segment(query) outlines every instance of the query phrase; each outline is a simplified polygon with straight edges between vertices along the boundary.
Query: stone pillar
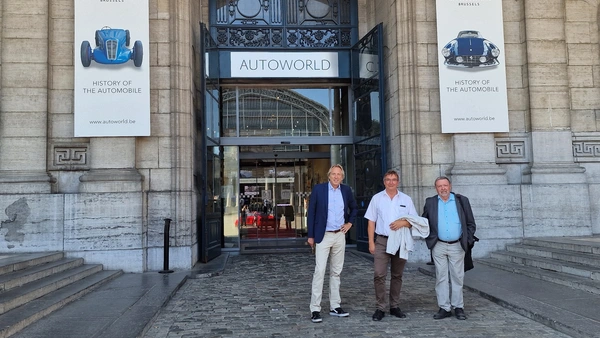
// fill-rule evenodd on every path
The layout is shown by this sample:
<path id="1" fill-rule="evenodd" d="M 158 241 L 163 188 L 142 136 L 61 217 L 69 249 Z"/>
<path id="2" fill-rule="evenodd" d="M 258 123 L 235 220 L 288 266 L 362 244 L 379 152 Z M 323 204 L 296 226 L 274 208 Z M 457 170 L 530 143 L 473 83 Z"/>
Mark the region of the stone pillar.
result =
<path id="1" fill-rule="evenodd" d="M 202 8 L 195 1 L 184 0 L 163 2 L 157 10 L 156 17 L 151 14 L 152 25 L 169 28 L 164 30 L 168 34 L 156 34 L 153 38 L 152 45 L 162 51 L 152 69 L 151 73 L 153 90 L 159 89 L 159 99 L 168 102 L 170 136 L 161 138 L 161 147 L 165 147 L 165 153 L 160 155 L 160 162 L 170 167 L 169 191 L 149 191 L 148 196 L 148 270 L 160 268 L 162 264 L 163 217 L 172 218 L 170 233 L 170 255 L 173 268 L 183 268 L 191 266 L 198 261 L 197 210 L 199 206 L 196 199 L 199 192 L 194 190 L 194 161 L 205 161 L 205 158 L 195 158 L 195 137 L 203 137 L 196 133 L 194 122 L 194 105 L 193 73 L 198 71 L 193 64 L 193 47 L 198 48 L 193 32 L 192 26 L 199 25 Z M 200 149 L 196 154 L 203 154 L 204 150 Z"/>
<path id="2" fill-rule="evenodd" d="M 387 150 L 389 168 L 399 169 L 401 190 L 411 196 L 418 209 L 423 198 L 420 187 L 422 177 L 419 168 L 421 158 L 418 136 L 422 131 L 420 125 L 421 113 L 419 88 L 426 85 L 420 82 L 419 75 L 423 68 L 419 69 L 423 59 L 419 59 L 418 51 L 420 42 L 417 33 L 418 20 L 421 7 L 426 6 L 424 1 L 396 1 L 391 8 L 376 6 L 376 12 L 386 16 L 389 23 L 384 30 L 384 45 L 389 46 L 393 56 L 386 58 L 385 68 L 395 80 L 386 81 L 389 88 L 386 89 L 397 99 L 386 101 L 386 107 L 388 111 L 386 115 L 390 116 L 386 126 L 389 142 Z M 379 5 L 386 3 L 381 1 Z"/>
<path id="3" fill-rule="evenodd" d="M 3 0 L 1 9 L 3 21 L 1 35 L 2 47 L 0 61 L 1 66 L 0 71 L 0 125 L 2 125 L 2 139 L 0 143 L 0 190 L 3 194 L 18 193 L 51 193 L 51 178 L 46 170 L 47 111 L 48 57 L 48 1 L 34 1 L 24 5 L 20 0 Z"/>
<path id="4" fill-rule="evenodd" d="M 584 173 L 585 169 L 574 163 L 572 145 L 569 90 L 567 66 L 567 54 L 565 37 L 565 5 L 564 1 L 541 2 L 537 1 L 525 1 L 526 33 L 528 69 L 529 75 L 529 87 L 533 164 L 531 170 L 533 184 L 562 183 L 585 183 Z M 551 49 L 553 53 L 546 53 Z"/>
<path id="5" fill-rule="evenodd" d="M 561 0 L 543 2 L 529 0 L 524 2 L 529 86 L 532 148 L 531 186 L 523 186 L 522 197 L 523 208 L 524 236 L 570 236 L 591 234 L 590 203 L 584 168 L 574 162 L 572 143 L 571 120 L 567 60 L 565 1 Z"/>

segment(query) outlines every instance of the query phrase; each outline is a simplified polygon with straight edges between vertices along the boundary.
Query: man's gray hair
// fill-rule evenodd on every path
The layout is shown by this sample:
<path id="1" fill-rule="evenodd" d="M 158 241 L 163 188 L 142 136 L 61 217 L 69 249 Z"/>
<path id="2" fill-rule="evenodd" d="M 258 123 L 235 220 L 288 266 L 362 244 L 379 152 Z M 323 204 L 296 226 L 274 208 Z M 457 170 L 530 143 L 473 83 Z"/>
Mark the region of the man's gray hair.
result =
<path id="1" fill-rule="evenodd" d="M 441 176 L 437 178 L 436 179 L 434 183 L 434 186 L 436 186 L 438 181 L 443 180 L 447 180 L 451 185 L 451 181 L 448 177 L 444 176 Z"/>

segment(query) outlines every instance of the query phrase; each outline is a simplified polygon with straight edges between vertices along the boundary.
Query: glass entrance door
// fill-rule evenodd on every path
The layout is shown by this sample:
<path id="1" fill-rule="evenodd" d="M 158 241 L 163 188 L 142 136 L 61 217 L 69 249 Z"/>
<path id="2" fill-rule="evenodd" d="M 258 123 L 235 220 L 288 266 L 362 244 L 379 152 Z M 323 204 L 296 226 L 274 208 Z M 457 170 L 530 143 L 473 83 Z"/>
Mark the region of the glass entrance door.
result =
<path id="1" fill-rule="evenodd" d="M 280 146 L 251 146 L 225 147 L 225 153 L 237 151 L 237 173 L 227 169 L 230 163 L 234 165 L 229 159 L 234 157 L 225 155 L 225 186 L 228 198 L 226 204 L 224 222 L 225 243 L 232 248 L 238 247 L 243 252 L 308 250 L 306 243 L 307 231 L 306 212 L 312 188 L 315 184 L 327 181 L 327 171 L 330 166 L 330 146 L 326 145 L 313 146 L 284 145 Z"/>
<path id="2" fill-rule="evenodd" d="M 303 187 L 302 180 L 306 178 L 306 161 L 298 159 L 260 159 L 240 160 L 240 196 L 241 218 L 240 236 L 242 240 L 249 239 L 271 239 L 302 238 L 306 233 L 306 228 L 303 222 L 302 212 L 303 206 L 301 195 L 305 194 Z"/>

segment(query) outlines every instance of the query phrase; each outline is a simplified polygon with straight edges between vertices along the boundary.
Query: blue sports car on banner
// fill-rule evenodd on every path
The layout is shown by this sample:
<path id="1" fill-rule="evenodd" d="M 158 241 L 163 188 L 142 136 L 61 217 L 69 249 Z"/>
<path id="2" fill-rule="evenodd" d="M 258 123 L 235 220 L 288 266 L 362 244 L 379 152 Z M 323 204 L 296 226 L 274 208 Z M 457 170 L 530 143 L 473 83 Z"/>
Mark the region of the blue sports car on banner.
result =
<path id="1" fill-rule="evenodd" d="M 134 43 L 133 47 L 129 49 L 130 41 L 130 34 L 129 30 L 119 29 L 112 29 L 107 26 L 95 31 L 95 48 L 92 49 L 89 41 L 83 41 L 81 45 L 81 62 L 84 67 L 89 67 L 92 60 L 102 64 L 122 64 L 127 62 L 132 59 L 135 67 L 141 67 L 143 59 L 143 49 L 142 42 L 138 40 Z"/>
<path id="2" fill-rule="evenodd" d="M 500 49 L 491 42 L 482 37 L 478 31 L 472 30 L 459 31 L 457 38 L 452 40 L 444 46 L 441 52 L 445 59 L 444 65 L 455 67 L 465 67 L 469 68 L 480 67 L 489 67 L 498 65 L 499 61 L 497 59 L 500 54 Z"/>

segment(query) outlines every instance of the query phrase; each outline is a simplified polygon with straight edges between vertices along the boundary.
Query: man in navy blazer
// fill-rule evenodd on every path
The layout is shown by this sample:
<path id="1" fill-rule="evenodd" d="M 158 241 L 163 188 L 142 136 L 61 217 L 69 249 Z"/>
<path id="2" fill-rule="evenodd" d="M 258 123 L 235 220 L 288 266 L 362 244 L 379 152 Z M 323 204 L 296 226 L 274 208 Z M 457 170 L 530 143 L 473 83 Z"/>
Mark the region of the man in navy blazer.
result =
<path id="1" fill-rule="evenodd" d="M 345 174 L 342 166 L 338 164 L 331 167 L 328 172 L 328 182 L 315 185 L 311 193 L 309 203 L 307 215 L 308 237 L 308 243 L 315 252 L 315 270 L 313 276 L 311 301 L 310 306 L 312 322 L 316 323 L 323 322 L 320 314 L 322 293 L 325 272 L 327 263 L 330 256 L 330 315 L 340 317 L 346 317 L 350 315 L 341 308 L 340 285 L 340 275 L 343 268 L 346 240 L 346 234 L 353 225 L 358 211 L 356 202 L 350 187 L 341 184 Z"/>

